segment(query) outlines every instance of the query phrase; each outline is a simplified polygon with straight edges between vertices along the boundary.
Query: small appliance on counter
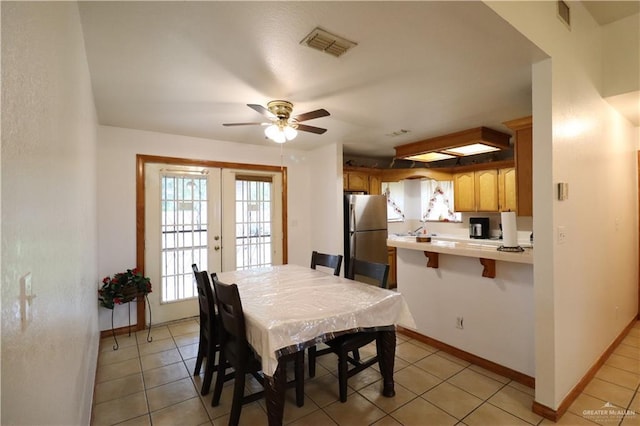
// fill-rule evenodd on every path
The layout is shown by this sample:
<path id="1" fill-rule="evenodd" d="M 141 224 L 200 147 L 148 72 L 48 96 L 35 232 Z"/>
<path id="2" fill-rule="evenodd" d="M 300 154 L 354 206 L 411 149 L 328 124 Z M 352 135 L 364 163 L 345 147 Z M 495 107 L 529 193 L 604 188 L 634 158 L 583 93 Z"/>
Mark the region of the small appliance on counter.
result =
<path id="1" fill-rule="evenodd" d="M 489 232 L 490 222 L 488 217 L 470 217 L 469 222 L 470 238 L 477 239 L 489 239 Z"/>

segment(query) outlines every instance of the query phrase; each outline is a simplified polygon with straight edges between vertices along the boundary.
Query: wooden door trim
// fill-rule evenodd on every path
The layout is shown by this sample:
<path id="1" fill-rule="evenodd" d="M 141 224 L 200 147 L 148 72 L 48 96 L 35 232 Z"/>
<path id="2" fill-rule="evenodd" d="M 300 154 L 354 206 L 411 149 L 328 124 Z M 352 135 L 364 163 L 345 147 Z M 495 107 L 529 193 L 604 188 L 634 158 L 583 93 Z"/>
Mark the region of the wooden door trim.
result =
<path id="1" fill-rule="evenodd" d="M 639 236 L 638 241 L 639 245 L 638 249 L 638 274 L 637 278 L 638 282 L 638 306 L 637 319 L 640 320 L 640 209 L 640 192 L 640 149 L 637 153 L 637 168 L 638 190 L 637 194 L 638 200 L 638 206 L 637 210 L 638 218 L 638 234 Z"/>
<path id="2" fill-rule="evenodd" d="M 282 254 L 283 264 L 288 263 L 287 205 L 287 168 L 283 166 L 274 166 L 204 160 L 137 154 L 136 159 L 136 266 L 144 275 L 145 255 L 145 248 L 144 244 L 145 236 L 145 172 L 147 163 L 160 163 L 184 166 L 208 167 L 226 169 L 239 169 L 282 173 Z M 137 330 L 143 330 L 145 326 L 146 307 L 144 298 L 139 298 L 137 305 Z"/>

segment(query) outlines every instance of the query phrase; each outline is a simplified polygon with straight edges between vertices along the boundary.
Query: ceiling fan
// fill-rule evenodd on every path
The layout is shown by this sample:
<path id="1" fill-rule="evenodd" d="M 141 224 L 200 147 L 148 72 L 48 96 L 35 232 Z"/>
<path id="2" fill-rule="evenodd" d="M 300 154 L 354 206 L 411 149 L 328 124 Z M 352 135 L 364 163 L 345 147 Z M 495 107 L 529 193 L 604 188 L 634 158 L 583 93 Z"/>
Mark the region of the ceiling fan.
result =
<path id="1" fill-rule="evenodd" d="M 264 106 L 256 104 L 247 104 L 247 106 L 270 119 L 270 122 L 225 123 L 222 126 L 232 126 L 257 125 L 268 126 L 265 130 L 265 135 L 270 139 L 278 143 L 282 143 L 294 139 L 297 135 L 297 131 L 303 131 L 317 134 L 321 134 L 325 133 L 327 129 L 304 124 L 300 124 L 301 122 L 330 115 L 330 113 L 324 109 L 319 109 L 291 117 L 293 106 L 291 102 L 283 100 L 273 100 L 268 103 L 266 109 Z"/>

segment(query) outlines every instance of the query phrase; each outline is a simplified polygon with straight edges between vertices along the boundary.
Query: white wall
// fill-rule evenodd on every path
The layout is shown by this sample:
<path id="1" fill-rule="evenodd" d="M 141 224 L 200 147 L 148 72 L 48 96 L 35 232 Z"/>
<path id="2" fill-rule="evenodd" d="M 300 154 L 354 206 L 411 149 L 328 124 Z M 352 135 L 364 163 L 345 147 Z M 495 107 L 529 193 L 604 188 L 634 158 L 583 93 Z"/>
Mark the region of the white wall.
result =
<path id="1" fill-rule="evenodd" d="M 525 374 L 534 376 L 534 333 L 533 270 L 532 265 L 498 261 L 496 265 L 496 278 L 482 278 L 483 267 L 477 258 L 439 254 L 439 268 L 426 268 L 426 260 L 423 251 L 397 248 L 398 291 L 402 293 L 415 320 L 418 332 L 455 347 Z M 456 317 L 463 317 L 464 330 L 456 329 Z"/>
<path id="2" fill-rule="evenodd" d="M 135 169 L 136 154 L 152 155 L 249 164 L 287 166 L 288 200 L 288 263 L 305 265 L 309 263 L 311 250 L 312 208 L 316 217 L 321 218 L 336 215 L 335 205 L 315 202 L 315 195 L 310 191 L 311 169 L 336 169 L 336 156 L 317 155 L 314 151 L 306 152 L 283 148 L 282 154 L 279 146 L 269 145 L 264 146 L 241 144 L 175 135 L 104 126 L 100 126 L 98 134 L 98 186 L 99 260 L 98 269 L 100 276 L 106 276 L 122 270 L 136 266 L 135 179 Z M 126 308 L 136 309 L 132 306 L 117 306 L 115 327 L 127 325 Z M 111 328 L 111 311 L 100 308 L 100 330 Z M 318 150 L 328 152 L 336 149 L 334 144 Z M 313 164 L 308 160 L 313 157 Z"/>
<path id="3" fill-rule="evenodd" d="M 603 29 L 596 24 L 580 2 L 571 2 L 572 28 L 570 32 L 556 16 L 556 2 L 510 2 L 490 1 L 488 5 L 547 53 L 551 59 L 534 66 L 533 78 L 534 156 L 534 230 L 536 243 L 534 272 L 536 331 L 536 401 L 553 409 L 558 406 L 604 351 L 636 315 L 638 307 L 637 190 L 636 151 L 638 144 L 638 131 L 601 97 L 603 82 Z M 569 199 L 565 201 L 554 200 L 556 182 L 569 182 Z M 567 242 L 559 245 L 556 239 L 557 226 L 566 226 Z"/>
<path id="4" fill-rule="evenodd" d="M 603 28 L 604 52 L 603 62 L 605 74 L 602 95 L 606 97 L 640 90 L 640 15 L 636 14 L 607 25 Z"/>
<path id="5" fill-rule="evenodd" d="M 333 254 L 344 254 L 343 227 L 343 188 L 342 163 L 342 144 L 332 144 L 312 150 L 308 155 L 314 159 L 309 165 L 310 169 L 310 184 L 308 197 L 311 219 L 311 239 L 312 245 L 311 250 Z M 307 255 L 303 265 L 310 263 L 310 251 Z"/>
<path id="6" fill-rule="evenodd" d="M 25 425 L 45 424 L 74 425 L 89 424 L 99 338 L 97 293 L 96 154 L 96 119 L 78 11 L 75 3 L 42 2 L 38 3 L 2 2 L 2 309 L 2 424 Z M 32 319 L 24 328 L 20 318 L 20 279 L 27 273 L 31 274 L 33 292 L 36 296 L 31 306 Z"/>

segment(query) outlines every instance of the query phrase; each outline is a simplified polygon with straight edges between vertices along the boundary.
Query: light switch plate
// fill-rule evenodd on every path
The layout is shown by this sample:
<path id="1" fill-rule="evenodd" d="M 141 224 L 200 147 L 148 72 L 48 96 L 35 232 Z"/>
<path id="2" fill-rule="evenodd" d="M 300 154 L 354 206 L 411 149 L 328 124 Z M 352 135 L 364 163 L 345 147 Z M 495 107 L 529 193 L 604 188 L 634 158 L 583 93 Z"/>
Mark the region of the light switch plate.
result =
<path id="1" fill-rule="evenodd" d="M 557 184 L 558 198 L 559 201 L 563 201 L 568 199 L 568 194 L 569 190 L 568 187 L 568 183 L 564 182 L 560 182 Z"/>

